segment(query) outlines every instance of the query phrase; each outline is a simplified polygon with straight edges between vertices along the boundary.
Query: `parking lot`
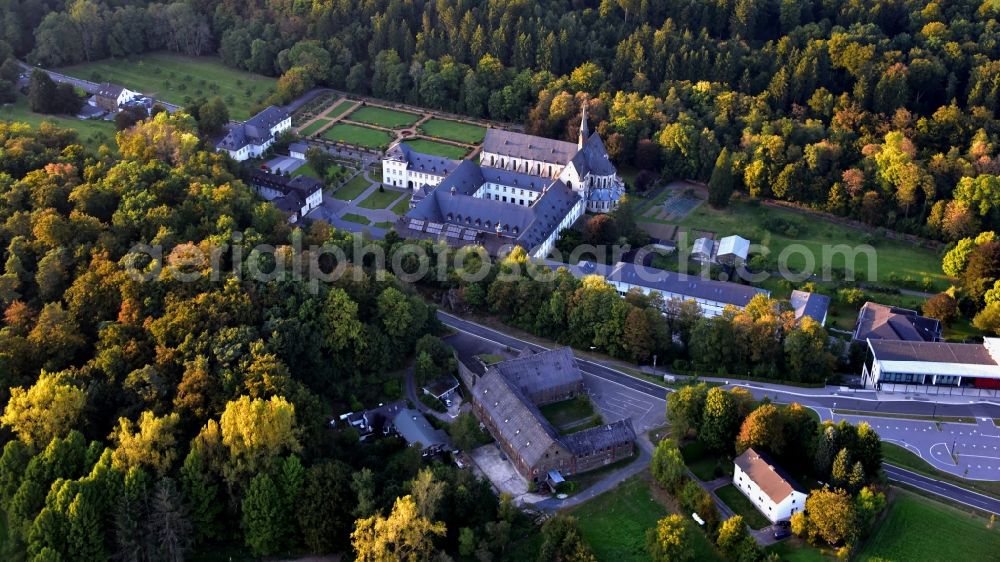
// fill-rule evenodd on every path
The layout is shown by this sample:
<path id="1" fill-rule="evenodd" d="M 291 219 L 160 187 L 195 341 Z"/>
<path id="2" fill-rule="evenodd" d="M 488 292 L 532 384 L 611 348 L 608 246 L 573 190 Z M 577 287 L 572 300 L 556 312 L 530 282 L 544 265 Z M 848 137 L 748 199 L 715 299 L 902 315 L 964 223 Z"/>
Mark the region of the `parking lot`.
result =
<path id="1" fill-rule="evenodd" d="M 634 429 L 638 435 L 651 429 L 665 425 L 666 400 L 653 398 L 647 395 L 614 382 L 594 376 L 585 372 L 584 381 L 591 398 L 592 402 L 606 423 L 611 423 L 631 416 Z"/>
<path id="2" fill-rule="evenodd" d="M 517 505 L 536 503 L 547 498 L 548 496 L 528 492 L 528 483 L 515 469 L 511 463 L 495 444 L 488 444 L 468 452 L 473 461 L 474 470 L 487 479 L 495 486 L 500 493 L 510 494 Z"/>

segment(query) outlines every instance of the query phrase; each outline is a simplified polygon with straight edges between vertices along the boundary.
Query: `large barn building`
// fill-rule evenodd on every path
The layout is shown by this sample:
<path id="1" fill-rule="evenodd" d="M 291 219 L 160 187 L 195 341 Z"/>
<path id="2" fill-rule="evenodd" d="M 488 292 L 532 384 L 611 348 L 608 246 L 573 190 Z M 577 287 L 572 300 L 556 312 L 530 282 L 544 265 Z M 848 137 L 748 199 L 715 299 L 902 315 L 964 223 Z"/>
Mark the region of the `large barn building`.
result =
<path id="1" fill-rule="evenodd" d="M 491 434 L 517 470 L 526 479 L 535 483 L 547 480 L 550 472 L 571 475 L 598 468 L 631 456 L 634 450 L 635 433 L 630 418 L 563 436 L 552 425 L 541 413 L 538 406 L 575 397 L 584 391 L 583 378 L 569 347 L 537 353 L 526 352 L 517 358 L 487 366 L 475 359 L 463 359 L 460 363 L 460 373 L 470 392 L 474 412 Z"/>

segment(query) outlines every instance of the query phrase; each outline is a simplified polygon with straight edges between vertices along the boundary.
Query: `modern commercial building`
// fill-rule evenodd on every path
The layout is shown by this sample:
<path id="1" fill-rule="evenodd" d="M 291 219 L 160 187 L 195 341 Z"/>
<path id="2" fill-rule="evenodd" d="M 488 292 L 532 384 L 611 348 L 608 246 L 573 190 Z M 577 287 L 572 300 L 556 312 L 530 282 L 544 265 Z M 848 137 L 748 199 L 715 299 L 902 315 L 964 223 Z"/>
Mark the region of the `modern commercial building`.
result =
<path id="1" fill-rule="evenodd" d="M 872 339 L 933 342 L 941 341 L 942 333 L 941 325 L 938 320 L 921 316 L 913 310 L 870 302 L 866 302 L 859 312 L 853 339 L 859 341 L 864 341 Z"/>
<path id="2" fill-rule="evenodd" d="M 537 353 L 526 352 L 517 358 L 487 366 L 477 359 L 459 361 L 459 370 L 464 382 L 469 389 L 474 412 L 519 473 L 527 480 L 540 483 L 550 478 L 550 472 L 568 476 L 601 467 L 631 456 L 634 451 L 635 434 L 630 418 L 562 436 L 540 412 L 539 405 L 573 398 L 584 391 L 582 375 L 569 347 Z"/>
<path id="3" fill-rule="evenodd" d="M 1000 338 L 986 338 L 982 344 L 967 344 L 940 342 L 908 341 L 868 338 L 868 353 L 862 372 L 864 386 L 888 392 L 917 392 L 929 394 L 974 394 L 982 395 L 982 391 L 989 390 L 989 395 L 995 395 L 1000 386 Z"/>
<path id="4" fill-rule="evenodd" d="M 759 294 L 770 295 L 766 290 L 736 283 L 707 279 L 694 275 L 687 275 L 620 261 L 612 266 L 583 261 L 573 265 L 544 259 L 543 264 L 553 270 L 563 268 L 576 277 L 581 279 L 590 275 L 600 275 L 623 296 L 633 289 L 637 289 L 648 295 L 655 292 L 660 294 L 665 302 L 674 299 L 697 302 L 704 316 L 709 317 L 720 315 L 727 306 L 745 307 L 753 297 Z"/>
<path id="5" fill-rule="evenodd" d="M 808 494 L 783 470 L 772 461 L 765 453 L 749 448 L 734 460 L 733 483 L 770 522 L 788 521 L 792 515 L 804 509 Z"/>
<path id="6" fill-rule="evenodd" d="M 291 116 L 284 110 L 275 106 L 269 106 L 245 122 L 232 125 L 227 134 L 216 146 L 217 150 L 226 151 L 234 160 L 241 161 L 261 156 L 275 141 L 278 135 L 291 127 Z"/>

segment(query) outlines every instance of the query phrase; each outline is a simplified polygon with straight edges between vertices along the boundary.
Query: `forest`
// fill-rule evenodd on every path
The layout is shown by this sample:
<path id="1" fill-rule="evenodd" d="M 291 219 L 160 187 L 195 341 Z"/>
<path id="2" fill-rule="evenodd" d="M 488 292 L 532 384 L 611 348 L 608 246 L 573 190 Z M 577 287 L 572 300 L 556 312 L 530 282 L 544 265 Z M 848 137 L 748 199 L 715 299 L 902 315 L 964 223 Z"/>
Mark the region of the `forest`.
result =
<path id="1" fill-rule="evenodd" d="M 988 0 L 944 2 L 825 0 L 540 0 L 515 2 L 378 0 L 313 3 L 200 1 L 169 3 L 32 0 L 3 10 L 0 36 L 14 54 L 37 64 L 55 66 L 164 49 L 192 55 L 217 54 L 227 65 L 281 78 L 271 102 L 286 103 L 317 84 L 438 109 L 526 124 L 529 132 L 575 139 L 580 104 L 587 103 L 612 156 L 622 164 L 663 172 L 666 177 L 708 180 L 718 167 L 733 177 L 719 189 L 781 199 L 855 218 L 871 224 L 951 242 L 1000 225 L 997 158 L 1000 60 L 996 3 Z"/>

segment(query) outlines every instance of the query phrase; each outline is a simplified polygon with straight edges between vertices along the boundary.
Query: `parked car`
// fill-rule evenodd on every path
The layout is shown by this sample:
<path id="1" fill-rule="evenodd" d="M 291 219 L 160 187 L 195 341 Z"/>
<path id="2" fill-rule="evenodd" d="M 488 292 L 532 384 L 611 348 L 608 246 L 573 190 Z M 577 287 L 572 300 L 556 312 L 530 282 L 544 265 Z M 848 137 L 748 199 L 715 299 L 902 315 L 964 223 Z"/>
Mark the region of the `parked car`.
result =
<path id="1" fill-rule="evenodd" d="M 792 534 L 789 528 L 784 526 L 776 525 L 773 529 L 773 535 L 776 540 L 780 540 L 788 537 Z"/>

